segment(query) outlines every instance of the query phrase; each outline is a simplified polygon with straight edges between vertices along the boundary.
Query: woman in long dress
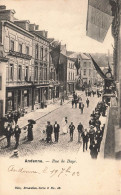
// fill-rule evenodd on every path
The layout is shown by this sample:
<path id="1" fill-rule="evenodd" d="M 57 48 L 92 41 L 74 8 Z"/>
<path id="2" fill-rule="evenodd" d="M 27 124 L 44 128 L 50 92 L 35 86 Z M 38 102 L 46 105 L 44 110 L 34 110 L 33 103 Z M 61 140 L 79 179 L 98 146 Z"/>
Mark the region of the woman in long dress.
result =
<path id="1" fill-rule="evenodd" d="M 28 127 L 28 141 L 32 141 L 33 139 L 33 124 L 32 126 L 31 122 L 29 122 Z"/>
<path id="2" fill-rule="evenodd" d="M 63 134 L 67 134 L 68 132 L 68 121 L 66 116 L 62 121 L 62 132 Z"/>

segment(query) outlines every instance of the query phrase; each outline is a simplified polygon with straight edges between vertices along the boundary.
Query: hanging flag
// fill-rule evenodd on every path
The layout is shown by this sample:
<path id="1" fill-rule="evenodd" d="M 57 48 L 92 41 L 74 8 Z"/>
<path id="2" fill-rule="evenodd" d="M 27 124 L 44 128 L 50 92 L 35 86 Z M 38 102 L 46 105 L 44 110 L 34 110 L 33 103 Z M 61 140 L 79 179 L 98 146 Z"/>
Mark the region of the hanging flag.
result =
<path id="1" fill-rule="evenodd" d="M 78 57 L 75 62 L 75 66 L 77 69 L 77 71 L 80 67 L 80 62 L 78 61 Z"/>
<path id="2" fill-rule="evenodd" d="M 87 32 L 87 36 L 88 36 L 100 42 L 103 42 L 105 37 L 112 22 L 112 18 L 111 5 L 110 6 L 109 0 L 88 0 L 88 5 L 87 20 L 87 24 L 86 28 Z"/>
<path id="3" fill-rule="evenodd" d="M 60 44 L 56 45 L 53 49 L 52 47 L 52 51 L 50 51 L 50 54 L 52 58 L 52 63 L 54 64 L 56 71 L 57 74 L 58 72 L 59 63 L 60 53 Z"/>
<path id="4" fill-rule="evenodd" d="M 75 66 L 77 70 L 77 74 L 78 76 L 78 71 L 80 67 L 80 61 L 78 61 L 78 57 L 75 62 Z"/>
<path id="5" fill-rule="evenodd" d="M 91 58 L 95 68 L 98 74 L 104 79 L 106 79 L 107 78 L 103 72 L 95 61 L 92 57 L 90 54 L 90 56 Z"/>

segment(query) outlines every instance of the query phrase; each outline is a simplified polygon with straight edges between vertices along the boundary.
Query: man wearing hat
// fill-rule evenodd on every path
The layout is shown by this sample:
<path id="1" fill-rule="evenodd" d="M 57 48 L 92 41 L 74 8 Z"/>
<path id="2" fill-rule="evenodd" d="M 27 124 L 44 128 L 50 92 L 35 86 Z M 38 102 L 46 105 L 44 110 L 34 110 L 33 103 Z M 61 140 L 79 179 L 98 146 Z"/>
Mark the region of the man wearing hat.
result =
<path id="1" fill-rule="evenodd" d="M 91 146 L 92 142 L 94 142 L 95 134 L 94 126 L 92 124 L 90 127 L 89 133 L 90 143 Z"/>
<path id="2" fill-rule="evenodd" d="M 14 131 L 16 143 L 15 146 L 15 148 L 16 150 L 19 144 L 19 140 L 21 132 L 21 130 L 18 125 L 16 125 Z"/>
<path id="3" fill-rule="evenodd" d="M 47 143 L 52 142 L 52 136 L 53 128 L 51 124 L 50 125 L 50 121 L 48 121 L 47 124 L 46 129 L 47 139 Z"/>
<path id="4" fill-rule="evenodd" d="M 89 135 L 87 131 L 87 130 L 86 128 L 82 134 L 83 144 L 83 153 L 85 150 L 85 145 L 86 147 L 86 151 L 88 146 Z"/>
<path id="5" fill-rule="evenodd" d="M 59 135 L 59 131 L 60 127 L 58 123 L 56 122 L 58 121 L 55 121 L 54 128 L 55 141 L 56 142 L 58 142 Z"/>
<path id="6" fill-rule="evenodd" d="M 80 123 L 82 122 L 80 122 L 77 128 L 78 132 L 78 142 L 80 142 L 82 131 L 83 133 L 83 125 Z"/>
<path id="7" fill-rule="evenodd" d="M 10 124 L 8 124 L 8 125 L 5 129 L 5 133 L 7 140 L 7 147 L 10 147 L 11 137 L 13 133 L 13 130 Z"/>
<path id="8" fill-rule="evenodd" d="M 71 122 L 70 126 L 69 124 L 70 134 L 70 141 L 73 141 L 73 134 L 75 127 L 73 124 L 73 122 Z"/>

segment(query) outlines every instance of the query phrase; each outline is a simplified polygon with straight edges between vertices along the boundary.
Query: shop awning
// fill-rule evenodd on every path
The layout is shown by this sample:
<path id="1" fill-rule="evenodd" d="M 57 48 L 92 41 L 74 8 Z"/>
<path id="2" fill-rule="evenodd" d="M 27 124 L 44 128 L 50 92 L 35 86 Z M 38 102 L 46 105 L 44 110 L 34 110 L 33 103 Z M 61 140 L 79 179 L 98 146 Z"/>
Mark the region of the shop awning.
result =
<path id="1" fill-rule="evenodd" d="M 103 42 L 110 26 L 112 22 L 112 15 L 111 6 L 109 2 L 109 0 L 88 0 L 88 4 L 87 19 L 87 24 L 86 28 L 87 34 L 86 32 L 87 36 L 88 36 L 100 42 Z"/>

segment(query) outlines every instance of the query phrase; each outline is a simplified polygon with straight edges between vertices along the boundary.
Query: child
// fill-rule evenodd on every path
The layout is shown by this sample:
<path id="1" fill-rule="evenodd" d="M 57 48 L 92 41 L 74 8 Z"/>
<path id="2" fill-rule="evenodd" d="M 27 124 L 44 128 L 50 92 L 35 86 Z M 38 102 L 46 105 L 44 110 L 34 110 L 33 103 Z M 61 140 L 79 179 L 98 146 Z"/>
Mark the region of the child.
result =
<path id="1" fill-rule="evenodd" d="M 42 132 L 41 139 L 42 137 L 41 141 L 46 141 L 46 131 L 44 129 Z"/>

